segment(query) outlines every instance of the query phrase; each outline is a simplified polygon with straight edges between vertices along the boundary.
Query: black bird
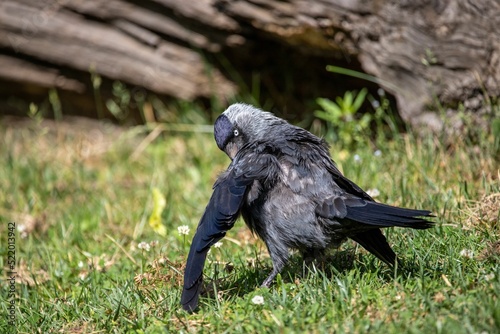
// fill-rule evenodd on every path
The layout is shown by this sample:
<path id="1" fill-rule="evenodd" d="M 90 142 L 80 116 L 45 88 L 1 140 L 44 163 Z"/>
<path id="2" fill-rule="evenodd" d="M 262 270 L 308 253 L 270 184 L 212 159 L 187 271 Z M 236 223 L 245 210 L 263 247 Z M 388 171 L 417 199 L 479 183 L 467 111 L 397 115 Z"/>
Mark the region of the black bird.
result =
<path id="1" fill-rule="evenodd" d="M 267 288 L 288 261 L 290 249 L 298 249 L 306 260 L 331 247 L 337 247 L 349 237 L 389 265 L 395 265 L 396 256 L 379 228 L 395 226 L 422 229 L 430 228 L 433 223 L 418 217 L 432 217 L 431 211 L 400 208 L 375 202 L 365 191 L 341 174 L 329 155 L 329 148 L 325 141 L 303 129 L 292 125 L 270 113 L 262 111 L 250 105 L 238 103 L 232 105 L 217 118 L 214 127 L 215 142 L 232 160 L 227 170 L 219 176 L 213 187 L 213 193 L 199 224 L 191 245 L 184 274 L 184 285 L 181 302 L 184 309 L 192 312 L 197 308 L 205 260 L 210 247 L 224 236 L 232 228 L 240 213 L 249 228 L 265 242 L 273 264 L 273 270 L 261 285 Z"/>

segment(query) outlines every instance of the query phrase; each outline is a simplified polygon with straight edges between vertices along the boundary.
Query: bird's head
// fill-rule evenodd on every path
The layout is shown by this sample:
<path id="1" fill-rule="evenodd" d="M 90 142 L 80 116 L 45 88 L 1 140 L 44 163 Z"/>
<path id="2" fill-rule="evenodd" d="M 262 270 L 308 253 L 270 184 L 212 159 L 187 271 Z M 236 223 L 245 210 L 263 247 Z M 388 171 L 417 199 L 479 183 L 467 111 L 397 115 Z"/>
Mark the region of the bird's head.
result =
<path id="1" fill-rule="evenodd" d="M 215 140 L 219 148 L 227 154 L 232 160 L 241 148 L 246 144 L 265 140 L 270 136 L 277 135 L 272 131 L 276 131 L 276 125 L 281 124 L 287 124 L 284 120 L 276 117 L 269 112 L 265 112 L 253 106 L 241 103 L 235 103 L 227 108 L 217 119 L 214 125 L 214 132 Z"/>

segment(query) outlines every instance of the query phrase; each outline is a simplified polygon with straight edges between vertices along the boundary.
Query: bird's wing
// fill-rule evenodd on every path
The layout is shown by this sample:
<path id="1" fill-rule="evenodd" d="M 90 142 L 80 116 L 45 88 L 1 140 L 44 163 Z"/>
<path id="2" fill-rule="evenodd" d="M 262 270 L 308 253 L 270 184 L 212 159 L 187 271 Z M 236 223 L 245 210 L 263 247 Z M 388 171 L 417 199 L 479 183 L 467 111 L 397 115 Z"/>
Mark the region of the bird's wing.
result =
<path id="1" fill-rule="evenodd" d="M 343 219 L 377 227 L 391 227 L 393 226 L 406 227 L 417 229 L 423 229 L 431 227 L 434 224 L 420 217 L 432 217 L 431 212 L 426 210 L 419 210 L 396 207 L 359 198 L 339 191 L 328 197 L 316 206 L 316 214 L 324 218 L 331 219 Z"/>
<path id="2" fill-rule="evenodd" d="M 373 229 L 367 231 L 359 232 L 349 237 L 358 243 L 367 250 L 389 265 L 394 266 L 398 260 L 396 255 L 388 243 L 387 240 L 380 229 Z"/>
<path id="3" fill-rule="evenodd" d="M 421 218 L 424 217 L 432 217 L 431 212 L 426 210 L 418 210 L 395 207 L 355 197 L 349 194 L 342 194 L 341 192 L 327 198 L 316 207 L 316 214 L 321 217 L 326 218 L 327 221 L 336 222 L 346 226 L 346 235 L 357 242 L 367 250 L 389 265 L 395 265 L 396 261 L 396 255 L 387 242 L 386 238 L 382 233 L 379 228 L 397 226 L 418 229 L 425 229 L 431 227 L 434 223 Z"/>
<path id="4" fill-rule="evenodd" d="M 369 201 L 374 201 L 372 197 L 369 195 L 355 183 L 344 176 L 333 163 L 328 166 L 328 169 L 334 180 L 337 185 L 342 189 L 348 193 L 359 197 Z"/>
<path id="5" fill-rule="evenodd" d="M 337 167 L 329 155 L 328 151 L 324 151 L 319 152 L 320 155 L 317 159 L 322 162 L 324 166 L 328 171 L 337 185 L 344 191 L 348 193 L 369 201 L 373 201 L 373 198 L 369 195 L 355 183 L 344 176 Z"/>
<path id="6" fill-rule="evenodd" d="M 337 167 L 330 155 L 328 144 L 323 140 L 302 129 L 295 127 L 293 127 L 292 135 L 280 145 L 280 150 L 283 151 L 291 162 L 298 166 L 302 157 L 306 161 L 314 162 L 314 165 L 326 169 L 339 188 L 348 193 L 364 199 L 366 200 L 373 201 L 372 197 L 370 196 L 356 184 L 344 176 Z M 309 165 L 308 168 L 314 167 L 313 165 Z M 309 172 L 313 172 L 311 169 Z"/>
<path id="7" fill-rule="evenodd" d="M 254 180 L 259 180 L 269 176 L 268 166 L 270 157 L 265 154 L 249 154 L 238 156 L 229 167 L 228 171 L 219 177 L 214 186 L 214 191 L 201 219 L 191 245 L 184 274 L 184 287 L 181 299 L 181 304 L 185 310 L 194 311 L 197 307 L 202 278 L 203 270 L 208 250 L 212 245 L 225 236 L 226 232 L 232 228 L 238 216 L 245 197 Z"/>

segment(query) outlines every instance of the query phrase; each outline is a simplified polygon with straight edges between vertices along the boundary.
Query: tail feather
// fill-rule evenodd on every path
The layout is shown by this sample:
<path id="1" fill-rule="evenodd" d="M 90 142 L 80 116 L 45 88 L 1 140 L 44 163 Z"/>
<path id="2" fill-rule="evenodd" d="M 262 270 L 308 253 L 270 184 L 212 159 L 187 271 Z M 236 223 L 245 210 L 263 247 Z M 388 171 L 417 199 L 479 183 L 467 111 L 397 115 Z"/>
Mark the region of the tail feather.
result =
<path id="1" fill-rule="evenodd" d="M 350 236 L 350 238 L 358 243 L 368 251 L 376 256 L 383 261 L 389 265 L 394 266 L 396 262 L 396 255 L 388 243 L 385 237 L 382 233 L 380 229 L 373 229 Z"/>
<path id="2" fill-rule="evenodd" d="M 360 223 L 382 227 L 390 227 L 394 226 L 411 228 L 416 229 L 426 229 L 432 227 L 434 223 L 426 220 L 420 217 L 434 217 L 429 210 L 419 210 L 395 207 L 375 202 L 366 202 L 366 206 L 347 206 L 347 213 L 346 218 Z"/>

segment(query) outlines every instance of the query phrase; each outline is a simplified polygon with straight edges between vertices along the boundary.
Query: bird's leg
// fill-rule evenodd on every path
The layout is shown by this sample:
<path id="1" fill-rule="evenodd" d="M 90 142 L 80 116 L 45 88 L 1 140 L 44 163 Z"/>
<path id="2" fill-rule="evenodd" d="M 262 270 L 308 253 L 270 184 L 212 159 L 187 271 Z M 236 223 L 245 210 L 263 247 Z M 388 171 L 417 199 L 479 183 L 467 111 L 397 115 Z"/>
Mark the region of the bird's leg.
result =
<path id="1" fill-rule="evenodd" d="M 302 254 L 303 260 L 307 266 L 311 265 L 313 261 L 317 259 L 322 255 L 320 251 L 317 249 L 313 248 L 309 248 L 302 252 Z"/>
<path id="2" fill-rule="evenodd" d="M 318 261 L 316 262 L 322 263 L 325 255 L 324 250 L 319 249 L 315 248 L 308 248 L 302 252 L 303 262 L 304 260 L 305 267 L 309 269 L 313 267 L 313 262 Z"/>
<path id="3" fill-rule="evenodd" d="M 261 287 L 265 287 L 268 288 L 271 284 L 274 279 L 283 268 L 288 261 L 289 255 L 288 249 L 286 246 L 277 244 L 276 242 L 272 244 L 268 245 L 268 250 L 270 254 L 273 264 L 273 269 L 270 275 L 265 279 L 261 285 Z"/>
<path id="4" fill-rule="evenodd" d="M 273 269 L 270 275 L 265 279 L 261 285 L 261 287 L 264 287 L 269 288 L 269 287 L 274 279 L 283 268 L 285 264 L 286 263 L 280 263 L 276 264 L 273 264 Z"/>

